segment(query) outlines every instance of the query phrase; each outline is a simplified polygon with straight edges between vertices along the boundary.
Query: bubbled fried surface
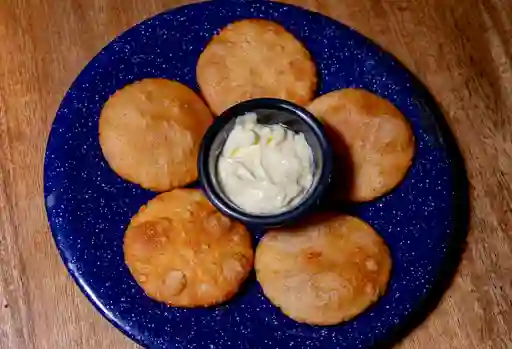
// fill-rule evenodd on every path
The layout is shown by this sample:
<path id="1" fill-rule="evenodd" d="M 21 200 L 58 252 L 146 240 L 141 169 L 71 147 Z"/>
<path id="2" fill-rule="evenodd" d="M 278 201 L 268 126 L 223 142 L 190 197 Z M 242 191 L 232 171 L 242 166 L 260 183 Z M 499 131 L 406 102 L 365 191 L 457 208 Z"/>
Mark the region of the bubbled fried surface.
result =
<path id="1" fill-rule="evenodd" d="M 225 27 L 210 42 L 200 56 L 196 69 L 198 83 L 202 93 L 214 114 L 219 115 L 225 110 L 237 103 L 249 99 L 266 97 L 279 98 L 287 100 L 303 105 L 307 104 L 313 97 L 317 83 L 317 71 L 310 54 L 300 41 L 280 25 L 274 22 L 260 19 L 247 19 L 235 22 Z"/>
<path id="2" fill-rule="evenodd" d="M 118 175 L 147 189 L 158 191 L 165 191 L 185 185 L 197 179 L 196 163 L 201 140 L 212 119 L 211 113 L 199 96 L 186 86 L 176 81 L 152 78 L 142 80 L 126 86 L 112 95 L 102 109 L 99 124 L 99 139 L 104 156 L 111 167 Z"/>
<path id="3" fill-rule="evenodd" d="M 161 194 L 149 202 L 132 218 L 124 239 L 124 251 L 126 263 L 137 282 L 151 298 L 174 306 L 187 307 L 209 306 L 224 302 L 234 295 L 248 275 L 253 265 L 253 253 L 250 234 L 243 225 L 220 214 L 208 201 L 198 189 L 177 189 L 170 192 Z"/>
<path id="4" fill-rule="evenodd" d="M 317 214 L 296 227 L 276 229 L 268 233 L 263 237 L 256 250 L 255 266 L 257 278 L 261 285 L 266 296 L 288 316 L 297 321 L 317 325 L 333 325 L 352 318 L 362 312 L 379 298 L 384 293 L 389 279 L 392 262 L 389 251 L 383 239 L 365 222 L 357 218 L 345 215 L 329 214 Z"/>
<path id="5" fill-rule="evenodd" d="M 415 142 L 413 133 L 409 124 L 400 111 L 388 101 L 366 90 L 349 88 L 331 92 L 315 99 L 307 108 L 324 123 L 335 152 L 335 166 L 338 173 L 333 177 L 337 193 L 337 197 L 351 201 L 362 202 L 371 200 L 389 192 L 402 181 L 411 165 L 415 151 Z"/>

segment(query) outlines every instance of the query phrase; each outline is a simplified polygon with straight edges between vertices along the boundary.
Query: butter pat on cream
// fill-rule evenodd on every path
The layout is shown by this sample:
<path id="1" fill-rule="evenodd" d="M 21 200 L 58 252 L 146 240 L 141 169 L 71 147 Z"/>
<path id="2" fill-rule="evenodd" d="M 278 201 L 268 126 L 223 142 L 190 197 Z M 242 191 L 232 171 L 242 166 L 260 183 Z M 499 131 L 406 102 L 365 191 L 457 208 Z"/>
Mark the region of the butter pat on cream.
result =
<path id="1" fill-rule="evenodd" d="M 256 113 L 248 113 L 237 118 L 235 125 L 228 137 L 220 155 L 217 165 L 218 178 L 223 191 L 228 198 L 237 206 L 248 213 L 265 215 L 283 212 L 297 205 L 308 191 L 312 184 L 314 167 L 312 151 L 303 134 L 294 132 L 279 124 L 268 125 L 258 124 Z"/>

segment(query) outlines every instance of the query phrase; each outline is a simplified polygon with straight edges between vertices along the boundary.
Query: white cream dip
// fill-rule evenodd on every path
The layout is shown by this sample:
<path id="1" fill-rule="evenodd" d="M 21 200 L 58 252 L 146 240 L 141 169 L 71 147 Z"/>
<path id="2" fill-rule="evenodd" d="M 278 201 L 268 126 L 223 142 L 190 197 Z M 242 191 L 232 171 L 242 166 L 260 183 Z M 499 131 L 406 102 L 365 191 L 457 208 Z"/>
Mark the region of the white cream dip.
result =
<path id="1" fill-rule="evenodd" d="M 217 164 L 217 171 L 221 187 L 227 197 L 236 205 L 248 213 L 257 214 L 275 214 L 286 210 L 296 205 L 304 196 L 312 184 L 314 167 L 312 151 L 303 134 L 294 132 L 279 124 L 269 125 L 257 124 L 257 113 L 248 113 L 237 118 L 234 128 L 229 135 L 223 148 Z"/>

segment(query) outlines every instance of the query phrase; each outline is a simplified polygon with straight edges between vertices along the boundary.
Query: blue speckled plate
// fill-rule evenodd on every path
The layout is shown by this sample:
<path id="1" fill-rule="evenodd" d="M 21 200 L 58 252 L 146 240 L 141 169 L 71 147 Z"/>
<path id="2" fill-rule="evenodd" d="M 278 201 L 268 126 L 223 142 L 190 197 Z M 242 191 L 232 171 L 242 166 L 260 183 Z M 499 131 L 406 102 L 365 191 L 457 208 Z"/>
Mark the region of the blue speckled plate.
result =
<path id="1" fill-rule="evenodd" d="M 45 160 L 45 197 L 48 217 L 56 244 L 70 273 L 80 287 L 102 314 L 118 328 L 138 343 L 151 348 L 362 348 L 389 341 L 423 303 L 426 296 L 436 284 L 456 232 L 458 189 L 455 185 L 456 165 L 435 106 L 410 74 L 392 57 L 354 31 L 326 17 L 291 6 L 263 1 L 250 1 L 234 4 L 227 1 L 214 1 L 182 7 L 157 16 L 132 28 L 105 47 L 84 69 L 65 96 L 51 130 Z M 300 39 L 312 53 L 320 73 L 319 94 L 345 87 L 363 87 L 387 98 L 399 108 L 411 122 L 417 141 L 417 155 L 407 178 L 392 194 L 373 202 L 347 208 L 374 226 L 387 242 L 393 255 L 394 266 L 388 292 L 375 306 L 352 321 L 333 327 L 315 327 L 297 323 L 286 317 L 265 298 L 253 276 L 239 295 L 225 305 L 209 309 L 176 309 L 153 301 L 144 295 L 131 276 L 123 261 L 122 237 L 130 218 L 140 206 L 156 194 L 120 179 L 105 162 L 98 143 L 98 120 L 102 106 L 112 93 L 133 81 L 149 77 L 176 79 L 197 90 L 195 71 L 196 60 L 210 39 L 218 30 L 234 20 L 251 17 L 261 17 L 279 22 Z M 262 233 L 255 231 L 256 240 Z"/>

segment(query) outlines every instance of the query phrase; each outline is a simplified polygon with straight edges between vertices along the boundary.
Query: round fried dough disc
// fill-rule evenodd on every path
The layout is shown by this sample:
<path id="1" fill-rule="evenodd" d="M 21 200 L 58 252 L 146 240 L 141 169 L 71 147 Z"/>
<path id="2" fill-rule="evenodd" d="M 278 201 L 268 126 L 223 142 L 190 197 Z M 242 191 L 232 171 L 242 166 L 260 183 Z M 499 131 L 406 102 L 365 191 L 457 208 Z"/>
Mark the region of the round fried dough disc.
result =
<path id="1" fill-rule="evenodd" d="M 133 217 L 124 237 L 124 255 L 126 264 L 137 282 L 151 298 L 174 306 L 185 307 L 195 307 L 208 306 L 221 303 L 231 298 L 237 291 L 252 269 L 253 261 L 253 252 L 250 234 L 243 225 L 220 214 L 209 202 L 198 189 L 177 189 L 170 192 L 161 194 L 149 202 Z"/>
<path id="2" fill-rule="evenodd" d="M 188 184 L 197 178 L 196 161 L 201 140 L 212 119 L 212 115 L 200 97 L 187 87 L 177 82 L 164 79 L 146 79 L 127 86 L 113 94 L 102 109 L 99 124 L 99 139 L 104 156 L 113 170 L 125 179 L 138 184 L 145 188 L 157 191 L 165 191 Z"/>
<path id="3" fill-rule="evenodd" d="M 324 95 L 316 99 L 309 105 L 308 109 L 323 122 L 326 127 L 337 158 L 338 165 L 344 173 L 339 173 L 338 180 L 339 197 L 357 202 L 368 201 L 385 194 L 394 188 L 405 176 L 412 162 L 415 150 L 414 137 L 409 123 L 396 107 L 386 100 L 370 92 L 360 89 L 342 89 Z M 346 181 L 351 183 L 340 183 Z"/>
<path id="4" fill-rule="evenodd" d="M 305 47 L 290 33 L 277 23 L 260 19 L 247 19 L 232 23 L 223 29 L 211 41 L 200 56 L 197 66 L 197 79 L 202 93 L 214 113 L 218 115 L 231 106 L 242 101 L 255 98 L 269 97 L 285 99 L 303 105 L 308 103 L 313 97 L 317 82 L 316 67 Z"/>
<path id="5" fill-rule="evenodd" d="M 360 219 L 345 215 L 323 214 L 311 218 L 301 226 L 271 231 L 263 237 L 256 250 L 255 265 L 257 278 L 261 285 L 265 295 L 288 316 L 297 321 L 317 325 L 333 325 L 352 318 L 363 311 L 384 293 L 390 276 L 391 264 L 390 253 L 383 239 L 367 224 Z"/>

